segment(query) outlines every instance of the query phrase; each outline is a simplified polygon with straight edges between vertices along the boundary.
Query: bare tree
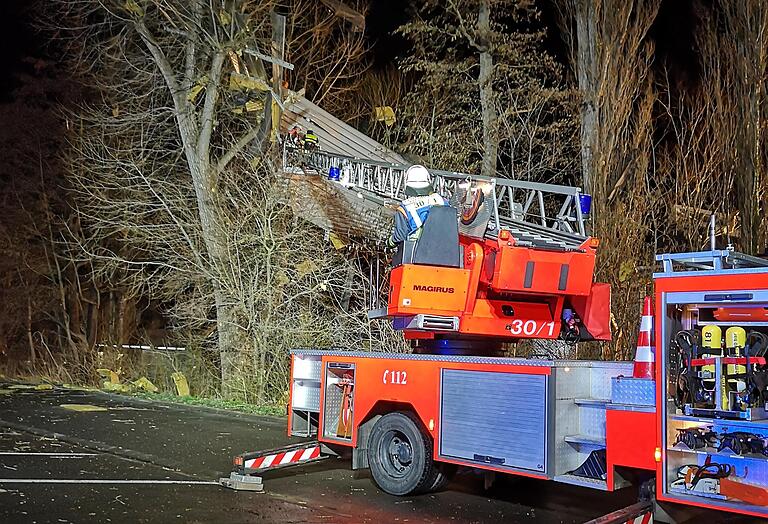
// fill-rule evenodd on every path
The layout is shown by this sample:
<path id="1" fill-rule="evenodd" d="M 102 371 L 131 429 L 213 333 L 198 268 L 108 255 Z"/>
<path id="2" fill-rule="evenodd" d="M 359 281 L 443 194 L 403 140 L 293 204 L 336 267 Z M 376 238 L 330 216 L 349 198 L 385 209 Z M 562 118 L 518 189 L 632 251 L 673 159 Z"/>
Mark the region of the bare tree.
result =
<path id="1" fill-rule="evenodd" d="M 588 193 L 592 191 L 593 160 L 592 155 L 597 127 L 597 101 L 599 72 L 598 65 L 598 42 L 599 38 L 598 13 L 602 6 L 599 2 L 591 0 L 565 0 L 555 3 L 559 10 L 562 34 L 568 45 L 576 74 L 578 87 L 583 97 L 580 114 L 581 130 L 581 157 L 582 185 Z"/>
<path id="2" fill-rule="evenodd" d="M 269 106 L 262 102 L 265 111 L 260 119 L 232 119 L 224 124 L 225 105 L 233 100 L 224 94 L 226 66 L 257 80 L 265 81 L 265 72 L 259 61 L 244 60 L 246 53 L 269 48 L 263 34 L 269 19 L 268 5 L 255 12 L 242 13 L 243 2 L 230 2 L 219 8 L 202 1 L 115 2 L 83 0 L 62 4 L 69 17 L 92 21 L 78 36 L 86 41 L 83 67 L 90 64 L 115 119 L 106 129 L 105 142 L 116 149 L 114 158 L 102 158 L 102 163 L 117 167 L 122 164 L 126 176 L 147 178 L 144 169 L 171 172 L 181 167 L 178 162 L 183 160 L 194 194 L 194 205 L 200 225 L 200 244 L 196 243 L 185 225 L 178 224 L 200 271 L 211 276 L 210 268 L 227 268 L 227 247 L 223 232 L 227 227 L 221 221 L 218 191 L 221 176 L 235 158 L 255 141 L 266 145 L 268 137 Z M 222 378 L 232 375 L 231 351 L 238 346 L 235 314 L 225 288 L 218 279 L 213 278 Z M 128 159 L 138 145 L 145 150 L 135 162 Z M 168 219 L 179 220 L 174 214 Z M 159 156 L 152 148 L 162 151 Z"/>
<path id="3" fill-rule="evenodd" d="M 660 0 L 564 0 L 556 3 L 560 10 L 563 34 L 572 51 L 571 59 L 583 97 L 581 116 L 581 152 L 583 184 L 593 197 L 593 233 L 601 239 L 601 253 L 598 277 L 609 280 L 613 289 L 614 338 L 618 344 L 606 349 L 605 357 L 628 357 L 636 334 L 636 323 L 643 294 L 647 293 L 653 261 L 654 227 L 650 210 L 655 208 L 653 149 L 654 111 L 658 97 L 653 69 L 654 47 L 648 35 L 659 9 Z M 649 249 L 637 250 L 645 244 Z"/>
<path id="4" fill-rule="evenodd" d="M 314 1 L 310 0 L 290 0 L 283 4 L 288 16 L 286 42 L 286 57 L 296 68 L 287 76 L 294 91 L 303 91 L 308 98 L 339 118 L 352 121 L 360 115 L 350 113 L 350 108 L 354 107 L 364 75 L 370 65 L 371 60 L 365 34 L 365 18 L 370 4 L 367 0 L 349 0 L 342 2 L 335 0 Z"/>
<path id="5" fill-rule="evenodd" d="M 463 32 L 479 55 L 479 69 L 478 80 L 481 108 L 483 139 L 485 146 L 480 172 L 484 176 L 491 177 L 495 175 L 498 152 L 498 118 L 493 86 L 494 67 L 490 13 L 491 9 L 491 0 L 481 0 L 479 4 L 476 28 L 474 36 L 468 33 L 464 27 Z M 461 14 L 454 1 L 450 1 L 451 8 L 461 20 Z"/>
<path id="6" fill-rule="evenodd" d="M 621 150 L 612 147 L 622 140 L 632 139 L 626 134 L 643 129 L 635 123 L 633 100 L 642 97 L 652 83 L 651 69 L 653 57 L 653 44 L 646 36 L 656 18 L 660 4 L 660 0 L 637 0 L 629 2 L 618 0 L 563 0 L 556 3 L 560 10 L 563 35 L 571 50 L 571 58 L 583 99 L 581 116 L 582 170 L 584 187 L 600 199 L 604 191 L 609 199 L 615 197 L 628 178 L 626 170 L 615 170 L 613 153 Z"/>
<path id="7" fill-rule="evenodd" d="M 699 38 L 705 81 L 712 82 L 712 95 L 717 96 L 717 121 L 730 127 L 718 131 L 731 135 L 732 147 L 724 150 L 722 175 L 733 175 L 741 226 L 740 246 L 747 252 L 754 253 L 768 248 L 768 226 L 766 201 L 768 181 L 768 154 L 765 132 L 768 121 L 766 110 L 768 103 L 768 5 L 758 0 L 745 0 L 740 2 L 718 2 L 711 16 L 703 16 L 702 33 Z M 698 11 L 706 13 L 702 7 Z"/>
<path id="8" fill-rule="evenodd" d="M 404 144 L 407 151 L 422 157 L 431 165 L 471 172 L 476 169 L 485 176 L 496 176 L 500 167 L 505 176 L 517 176 L 516 170 L 523 171 L 515 162 L 528 162 L 528 154 L 518 149 L 520 126 L 538 124 L 550 126 L 550 132 L 570 119 L 561 105 L 561 68 L 543 47 L 544 31 L 533 3 L 513 0 L 453 0 L 446 3 L 429 0 L 419 3 L 414 20 L 399 30 L 414 44 L 414 52 L 404 61 L 403 69 L 414 78 L 414 88 L 406 99 L 405 117 L 409 122 Z M 536 116 L 536 108 L 548 107 Z"/>
<path id="9" fill-rule="evenodd" d="M 670 181 L 660 187 L 667 189 L 668 207 L 674 210 L 666 220 L 659 219 L 660 228 L 666 233 L 665 244 L 686 249 L 701 249 L 709 244 L 708 231 L 702 224 L 714 213 L 717 217 L 719 242 L 733 244 L 747 253 L 759 253 L 766 245 L 765 173 L 766 153 L 764 138 L 767 71 L 765 41 L 768 28 L 768 9 L 760 2 L 725 3 L 712 5 L 696 4 L 694 12 L 698 19 L 694 38 L 699 62 L 700 80 L 693 88 L 681 89 L 662 79 L 661 88 L 667 94 L 662 102 L 666 116 L 659 119 L 660 136 L 668 136 L 657 154 L 659 179 Z"/>
<path id="10" fill-rule="evenodd" d="M 3 206 L 3 221 L 0 225 L 0 280 L 3 284 L 0 293 L 0 364 L 9 375 L 31 373 L 48 355 L 41 340 L 57 347 L 62 343 L 67 347 L 80 333 L 70 331 L 66 313 L 62 303 L 76 298 L 79 294 L 75 284 L 75 268 L 65 259 L 59 272 L 52 262 L 52 237 L 58 234 L 58 224 L 51 221 L 51 216 L 60 216 L 63 221 L 69 218 L 66 196 L 58 184 L 63 170 L 57 154 L 63 143 L 64 126 L 55 113 L 56 100 L 66 101 L 77 99 L 78 89 L 65 72 L 58 69 L 53 61 L 27 56 L 14 76 L 15 87 L 0 103 L 0 114 L 5 124 L 0 131 L 0 143 L 4 158 L 1 179 L 0 196 Z"/>
<path id="11" fill-rule="evenodd" d="M 88 276 L 102 288 L 117 289 L 126 297 L 147 297 L 167 309 L 177 337 L 196 348 L 217 347 L 220 375 L 226 394 L 257 401 L 276 400 L 286 388 L 287 349 L 304 345 L 365 345 L 373 349 L 392 346 L 391 329 L 372 326 L 364 315 L 366 279 L 358 257 L 332 250 L 317 236 L 322 234 L 291 214 L 280 175 L 279 155 L 269 133 L 286 87 L 273 76 L 287 66 L 277 54 L 269 2 L 227 2 L 221 5 L 194 1 L 112 2 L 85 0 L 61 3 L 56 13 L 71 31 L 72 53 L 78 52 L 78 70 L 97 91 L 91 103 L 70 113 L 71 128 L 68 176 L 82 230 L 70 230 L 71 255 L 77 263 L 93 264 Z M 357 63 L 357 46 L 335 54 L 338 64 L 315 48 L 316 57 L 295 54 L 294 81 L 302 81 L 299 70 L 325 73 L 325 83 L 310 83 L 332 97 L 343 88 L 348 64 Z M 298 49 L 315 34 L 308 30 L 297 37 L 289 21 L 286 31 Z M 330 47 L 335 40 L 314 41 Z"/>

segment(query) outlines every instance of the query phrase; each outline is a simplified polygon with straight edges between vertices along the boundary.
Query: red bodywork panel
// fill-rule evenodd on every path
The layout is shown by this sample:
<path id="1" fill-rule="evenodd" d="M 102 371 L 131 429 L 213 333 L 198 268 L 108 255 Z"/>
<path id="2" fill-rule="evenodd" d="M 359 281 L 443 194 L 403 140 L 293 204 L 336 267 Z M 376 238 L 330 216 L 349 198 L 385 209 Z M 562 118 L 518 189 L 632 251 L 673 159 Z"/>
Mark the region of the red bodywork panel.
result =
<path id="1" fill-rule="evenodd" d="M 434 443 L 433 456 L 439 457 L 440 396 L 441 370 L 452 369 L 514 373 L 533 375 L 550 375 L 551 369 L 545 366 L 475 364 L 430 360 L 356 357 L 322 356 L 323 370 L 329 362 L 343 362 L 355 365 L 355 383 L 366 387 L 355 387 L 353 401 L 354 409 L 352 419 L 353 432 L 351 441 L 324 437 L 318 434 L 318 441 L 332 444 L 356 447 L 358 442 L 358 431 L 360 424 L 379 412 L 376 407 L 384 403 L 390 407 L 394 404 L 410 406 L 421 422 L 425 431 L 432 437 Z M 517 470 L 514 474 L 547 480 L 547 475 Z M 407 378 L 397 383 L 391 382 L 392 372 L 404 373 Z M 441 461 L 477 467 L 479 465 L 440 457 Z M 483 464 L 483 469 L 509 473 L 510 471 Z M 324 418 L 325 410 L 321 408 L 318 427 L 323 428 L 325 424 Z M 325 405 L 325 390 L 321 386 L 320 407 Z M 289 417 L 289 429 L 292 424 Z"/>
<path id="2" fill-rule="evenodd" d="M 495 256 L 486 256 L 486 267 L 484 283 L 490 284 L 491 288 L 499 292 L 524 293 L 533 293 L 543 295 L 585 296 L 589 294 L 594 274 L 595 260 L 595 248 L 590 246 L 591 240 L 587 240 L 578 251 L 550 251 L 518 246 L 511 239 L 506 242 L 502 240 L 486 240 L 486 247 L 488 254 L 495 252 Z M 486 278 L 492 274 L 491 280 Z"/>
<path id="3" fill-rule="evenodd" d="M 438 442 L 437 436 L 439 431 L 440 373 L 442 369 L 458 369 L 476 371 L 501 371 L 513 373 L 550 375 L 550 368 L 545 366 L 505 366 L 448 362 L 439 360 L 408 360 L 360 357 L 323 356 L 322 361 L 325 366 L 329 361 L 355 364 L 355 384 L 365 384 L 365 387 L 355 387 L 354 394 L 353 434 L 351 442 L 340 442 L 346 445 L 357 446 L 357 427 L 370 416 L 376 404 L 381 401 L 399 403 L 411 405 L 430 435 Z M 389 380 L 385 381 L 385 372 L 396 371 L 407 373 L 405 383 L 394 384 Z M 341 443 L 334 439 L 325 439 L 320 436 L 318 440 L 333 443 Z M 321 387 L 320 406 L 324 405 L 323 391 Z M 325 410 L 321 410 L 320 427 L 324 425 L 322 417 Z"/>
<path id="4" fill-rule="evenodd" d="M 589 296 L 579 296 L 571 298 L 571 303 L 576 311 L 579 315 L 584 325 L 591 335 L 597 340 L 611 340 L 611 327 L 610 322 L 611 300 L 611 292 L 610 285 L 605 283 L 593 283 L 591 289 Z"/>
<path id="5" fill-rule="evenodd" d="M 411 264 L 396 266 L 391 272 L 387 317 L 412 317 L 419 314 L 459 318 L 458 334 L 469 337 L 488 337 L 513 340 L 526 338 L 553 339 L 560 337 L 564 307 L 571 307 L 595 340 L 610 340 L 610 285 L 593 283 L 597 240 L 589 238 L 575 251 L 544 250 L 515 245 L 514 238 L 503 234 L 497 239 L 487 239 L 483 242 L 463 236 L 459 238 L 464 249 L 463 269 Z M 406 338 L 427 338 L 434 335 L 431 331 L 405 330 Z"/>
<path id="6" fill-rule="evenodd" d="M 614 467 L 621 466 L 653 471 L 656 469 L 656 463 L 654 458 L 657 445 L 657 439 L 655 422 L 656 416 L 655 412 L 628 411 L 613 409 L 608 409 L 606 413 L 606 448 L 607 482 L 609 487 L 614 487 Z"/>

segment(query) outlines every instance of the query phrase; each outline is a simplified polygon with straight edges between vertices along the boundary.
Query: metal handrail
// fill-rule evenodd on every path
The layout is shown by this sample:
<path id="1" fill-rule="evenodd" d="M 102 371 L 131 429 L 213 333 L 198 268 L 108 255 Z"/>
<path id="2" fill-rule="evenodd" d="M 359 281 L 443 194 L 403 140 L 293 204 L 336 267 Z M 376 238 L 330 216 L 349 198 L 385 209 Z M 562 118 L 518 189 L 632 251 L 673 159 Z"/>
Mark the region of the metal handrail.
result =
<path id="1" fill-rule="evenodd" d="M 683 267 L 687 272 L 692 270 L 707 271 L 720 271 L 728 269 L 768 268 L 768 260 L 736 252 L 730 247 L 724 250 L 716 250 L 697 252 L 675 253 L 669 253 L 656 255 L 656 261 L 662 263 L 663 270 L 661 274 L 670 274 L 675 273 L 675 266 Z"/>

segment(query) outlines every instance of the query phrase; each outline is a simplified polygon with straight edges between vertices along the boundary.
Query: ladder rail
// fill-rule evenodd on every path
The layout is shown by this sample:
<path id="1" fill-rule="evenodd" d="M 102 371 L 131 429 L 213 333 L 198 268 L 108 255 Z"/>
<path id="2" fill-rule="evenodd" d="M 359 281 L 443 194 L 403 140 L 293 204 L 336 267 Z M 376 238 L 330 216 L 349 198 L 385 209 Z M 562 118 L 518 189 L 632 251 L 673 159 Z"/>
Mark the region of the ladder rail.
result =
<path id="1" fill-rule="evenodd" d="M 448 198 L 454 194 L 460 184 L 469 180 L 487 182 L 493 185 L 494 205 L 493 229 L 497 231 L 504 226 L 504 219 L 518 221 L 545 229 L 543 233 L 559 237 L 563 232 L 585 240 L 587 236 L 585 221 L 580 208 L 581 188 L 527 181 L 485 177 L 450 171 L 429 169 L 434 178 L 436 191 Z M 284 168 L 291 172 L 326 174 L 332 166 L 339 168 L 345 185 L 364 189 L 378 195 L 401 201 L 405 198 L 405 173 L 409 166 L 351 157 L 322 151 L 304 152 L 286 142 L 283 151 Z"/>

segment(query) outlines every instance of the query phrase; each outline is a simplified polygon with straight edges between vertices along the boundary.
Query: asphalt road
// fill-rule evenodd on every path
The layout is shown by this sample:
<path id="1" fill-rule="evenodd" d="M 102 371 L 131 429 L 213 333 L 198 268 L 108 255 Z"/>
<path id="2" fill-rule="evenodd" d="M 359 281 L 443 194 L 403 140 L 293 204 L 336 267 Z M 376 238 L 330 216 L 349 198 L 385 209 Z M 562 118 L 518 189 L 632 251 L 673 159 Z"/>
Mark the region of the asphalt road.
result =
<path id="1" fill-rule="evenodd" d="M 288 443 L 283 419 L 235 414 L 203 408 L 150 402 L 102 393 L 65 390 L 12 389 L 0 383 L 0 522 L 16 523 L 121 522 L 197 522 L 364 523 L 404 522 L 435 523 L 577 523 L 594 518 L 635 501 L 635 494 L 630 491 L 611 494 L 532 479 L 504 477 L 488 492 L 483 489 L 483 478 L 470 472 L 461 473 L 447 490 L 432 495 L 398 498 L 380 492 L 365 472 L 351 472 L 349 460 L 329 460 L 265 477 L 265 493 L 234 492 L 216 485 L 216 478 L 228 475 L 232 456 L 244 451 L 270 448 Z M 74 411 L 72 405 L 93 405 L 100 411 Z"/>

